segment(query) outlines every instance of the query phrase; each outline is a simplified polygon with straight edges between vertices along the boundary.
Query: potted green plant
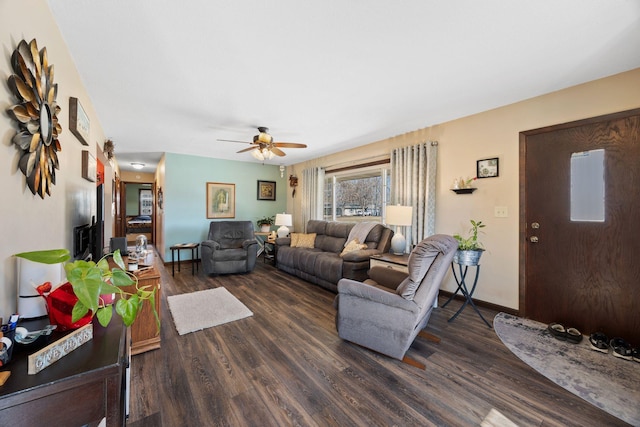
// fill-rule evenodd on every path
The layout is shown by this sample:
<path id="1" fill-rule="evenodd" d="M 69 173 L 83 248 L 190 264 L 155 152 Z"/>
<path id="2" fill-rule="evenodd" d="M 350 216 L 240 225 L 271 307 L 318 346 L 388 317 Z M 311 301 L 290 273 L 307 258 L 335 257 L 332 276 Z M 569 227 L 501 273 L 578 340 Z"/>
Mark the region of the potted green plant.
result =
<path id="1" fill-rule="evenodd" d="M 458 234 L 453 235 L 454 239 L 458 242 L 458 249 L 454 257 L 453 261 L 458 264 L 472 266 L 478 265 L 481 256 L 484 250 L 484 246 L 478 239 L 479 229 L 483 228 L 487 226 L 480 221 L 470 220 L 472 226 L 467 237 L 463 237 Z"/>
<path id="2" fill-rule="evenodd" d="M 275 220 L 275 216 L 266 216 L 268 217 L 264 217 L 257 220 L 257 224 L 260 228 L 262 232 L 269 232 L 270 230 L 271 225 L 273 225 Z"/>
<path id="3" fill-rule="evenodd" d="M 57 249 L 19 253 L 14 255 L 31 261 L 47 264 L 66 263 L 64 266 L 68 281 L 71 285 L 74 293 L 78 300 L 72 310 L 72 322 L 76 322 L 87 315 L 91 310 L 91 317 L 97 316 L 99 323 L 103 326 L 107 326 L 111 321 L 113 310 L 106 303 L 114 293 L 119 296 L 115 306 L 115 312 L 121 316 L 125 325 L 130 326 L 135 320 L 145 301 L 149 301 L 153 309 L 158 329 L 161 327 L 155 307 L 155 289 L 149 290 L 147 286 L 139 287 L 137 277 L 126 269 L 119 249 L 112 254 L 116 267 L 110 268 L 106 255 L 97 262 L 80 260 L 68 262 L 71 257 L 69 251 L 65 249 Z M 132 293 L 122 289 L 135 284 L 136 291 Z M 49 291 L 41 288 L 41 293 Z"/>

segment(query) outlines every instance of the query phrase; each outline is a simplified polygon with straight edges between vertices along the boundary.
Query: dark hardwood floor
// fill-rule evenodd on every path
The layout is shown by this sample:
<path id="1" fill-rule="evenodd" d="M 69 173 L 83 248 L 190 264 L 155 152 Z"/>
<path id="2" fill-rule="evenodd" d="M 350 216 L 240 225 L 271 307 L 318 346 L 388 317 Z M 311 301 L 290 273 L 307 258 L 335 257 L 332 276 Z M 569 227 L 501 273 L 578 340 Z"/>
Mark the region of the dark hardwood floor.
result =
<path id="1" fill-rule="evenodd" d="M 446 321 L 461 304 L 456 300 L 444 309 L 435 309 L 426 330 L 442 338 L 438 345 L 418 337 L 407 354 L 427 365 L 424 371 L 341 340 L 335 331 L 333 301 L 335 294 L 279 271 L 259 259 L 257 269 L 252 274 L 208 277 L 201 272 L 192 277 L 190 265 L 172 277 L 170 264 L 162 273 L 162 348 L 135 356 L 132 361 L 130 427 L 157 426 L 451 426 L 478 426 L 493 408 L 519 426 L 613 426 L 626 424 L 559 387 L 516 358 L 469 307 L 452 324 Z M 166 300 L 166 296 L 223 286 L 255 313 L 252 317 L 182 336 L 177 334 Z M 497 312 L 481 309 L 487 319 L 492 319 Z"/>

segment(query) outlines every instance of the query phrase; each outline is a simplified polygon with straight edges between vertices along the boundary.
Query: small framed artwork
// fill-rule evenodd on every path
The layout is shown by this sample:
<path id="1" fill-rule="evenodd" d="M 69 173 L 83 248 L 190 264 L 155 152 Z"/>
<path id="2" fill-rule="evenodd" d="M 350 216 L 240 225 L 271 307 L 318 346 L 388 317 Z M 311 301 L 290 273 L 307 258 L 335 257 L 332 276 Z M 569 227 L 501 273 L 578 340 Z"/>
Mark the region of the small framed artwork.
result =
<path id="1" fill-rule="evenodd" d="M 159 209 L 163 209 L 163 204 L 164 200 L 163 191 L 161 187 L 158 189 L 157 196 L 157 201 L 158 207 Z"/>
<path id="2" fill-rule="evenodd" d="M 227 183 L 208 182 L 206 185 L 206 208 L 207 218 L 211 219 L 220 218 L 235 218 L 235 184 Z"/>
<path id="3" fill-rule="evenodd" d="M 272 181 L 263 181 L 257 180 L 257 200 L 265 200 L 276 201 L 276 182 Z"/>
<path id="4" fill-rule="evenodd" d="M 70 97 L 69 106 L 69 124 L 71 132 L 76 136 L 83 145 L 88 146 L 90 138 L 90 121 L 85 111 L 77 98 Z"/>
<path id="5" fill-rule="evenodd" d="M 489 159 L 483 159 L 477 161 L 477 178 L 484 178 L 499 177 L 499 158 L 491 158 Z"/>
<path id="6" fill-rule="evenodd" d="M 151 189 L 139 189 L 139 215 L 152 215 L 153 211 L 153 194 Z"/>
<path id="7" fill-rule="evenodd" d="M 95 158 L 90 154 L 88 150 L 82 150 L 82 178 L 92 182 L 96 182 L 97 176 L 97 162 Z"/>

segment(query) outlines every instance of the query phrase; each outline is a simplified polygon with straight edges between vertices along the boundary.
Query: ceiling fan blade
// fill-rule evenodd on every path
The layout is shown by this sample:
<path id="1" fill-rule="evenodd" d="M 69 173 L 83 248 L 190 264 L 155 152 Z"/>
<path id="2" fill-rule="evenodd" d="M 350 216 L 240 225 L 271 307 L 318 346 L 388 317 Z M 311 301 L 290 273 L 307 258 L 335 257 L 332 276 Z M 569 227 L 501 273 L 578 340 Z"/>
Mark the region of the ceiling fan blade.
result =
<path id="1" fill-rule="evenodd" d="M 252 142 L 244 141 L 233 140 L 221 139 L 217 139 L 217 141 L 228 142 L 240 143 L 247 144 L 252 144 Z"/>
<path id="2" fill-rule="evenodd" d="M 278 148 L 274 146 L 275 147 L 272 147 L 270 151 L 274 154 L 278 156 L 284 156 L 286 155 L 283 151 Z"/>
<path id="3" fill-rule="evenodd" d="M 253 145 L 248 148 L 246 148 L 237 152 L 237 153 L 241 153 L 253 150 L 259 148 L 257 147 L 259 146 L 251 144 Z"/>
<path id="4" fill-rule="evenodd" d="M 292 148 L 307 148 L 306 144 L 295 143 L 285 142 L 275 142 L 274 141 L 273 146 L 277 147 Z"/>

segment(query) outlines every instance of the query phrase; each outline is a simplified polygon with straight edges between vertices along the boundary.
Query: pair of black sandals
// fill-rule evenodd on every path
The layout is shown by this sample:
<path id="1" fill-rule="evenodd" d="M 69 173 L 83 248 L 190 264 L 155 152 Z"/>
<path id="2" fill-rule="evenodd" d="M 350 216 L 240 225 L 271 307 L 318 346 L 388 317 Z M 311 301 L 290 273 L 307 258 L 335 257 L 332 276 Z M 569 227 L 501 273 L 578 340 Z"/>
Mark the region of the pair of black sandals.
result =
<path id="1" fill-rule="evenodd" d="M 609 339 L 606 334 L 600 332 L 596 332 L 592 334 L 591 333 L 589 341 L 592 349 L 604 353 L 608 353 L 611 348 L 613 356 L 627 360 L 632 360 L 640 363 L 640 347 L 633 348 L 630 343 L 619 337 Z"/>
<path id="2" fill-rule="evenodd" d="M 583 336 L 580 331 L 575 328 L 571 327 L 567 328 L 563 325 L 559 323 L 552 323 L 548 325 L 548 330 L 552 336 L 559 340 L 566 341 L 576 344 L 582 342 Z"/>

